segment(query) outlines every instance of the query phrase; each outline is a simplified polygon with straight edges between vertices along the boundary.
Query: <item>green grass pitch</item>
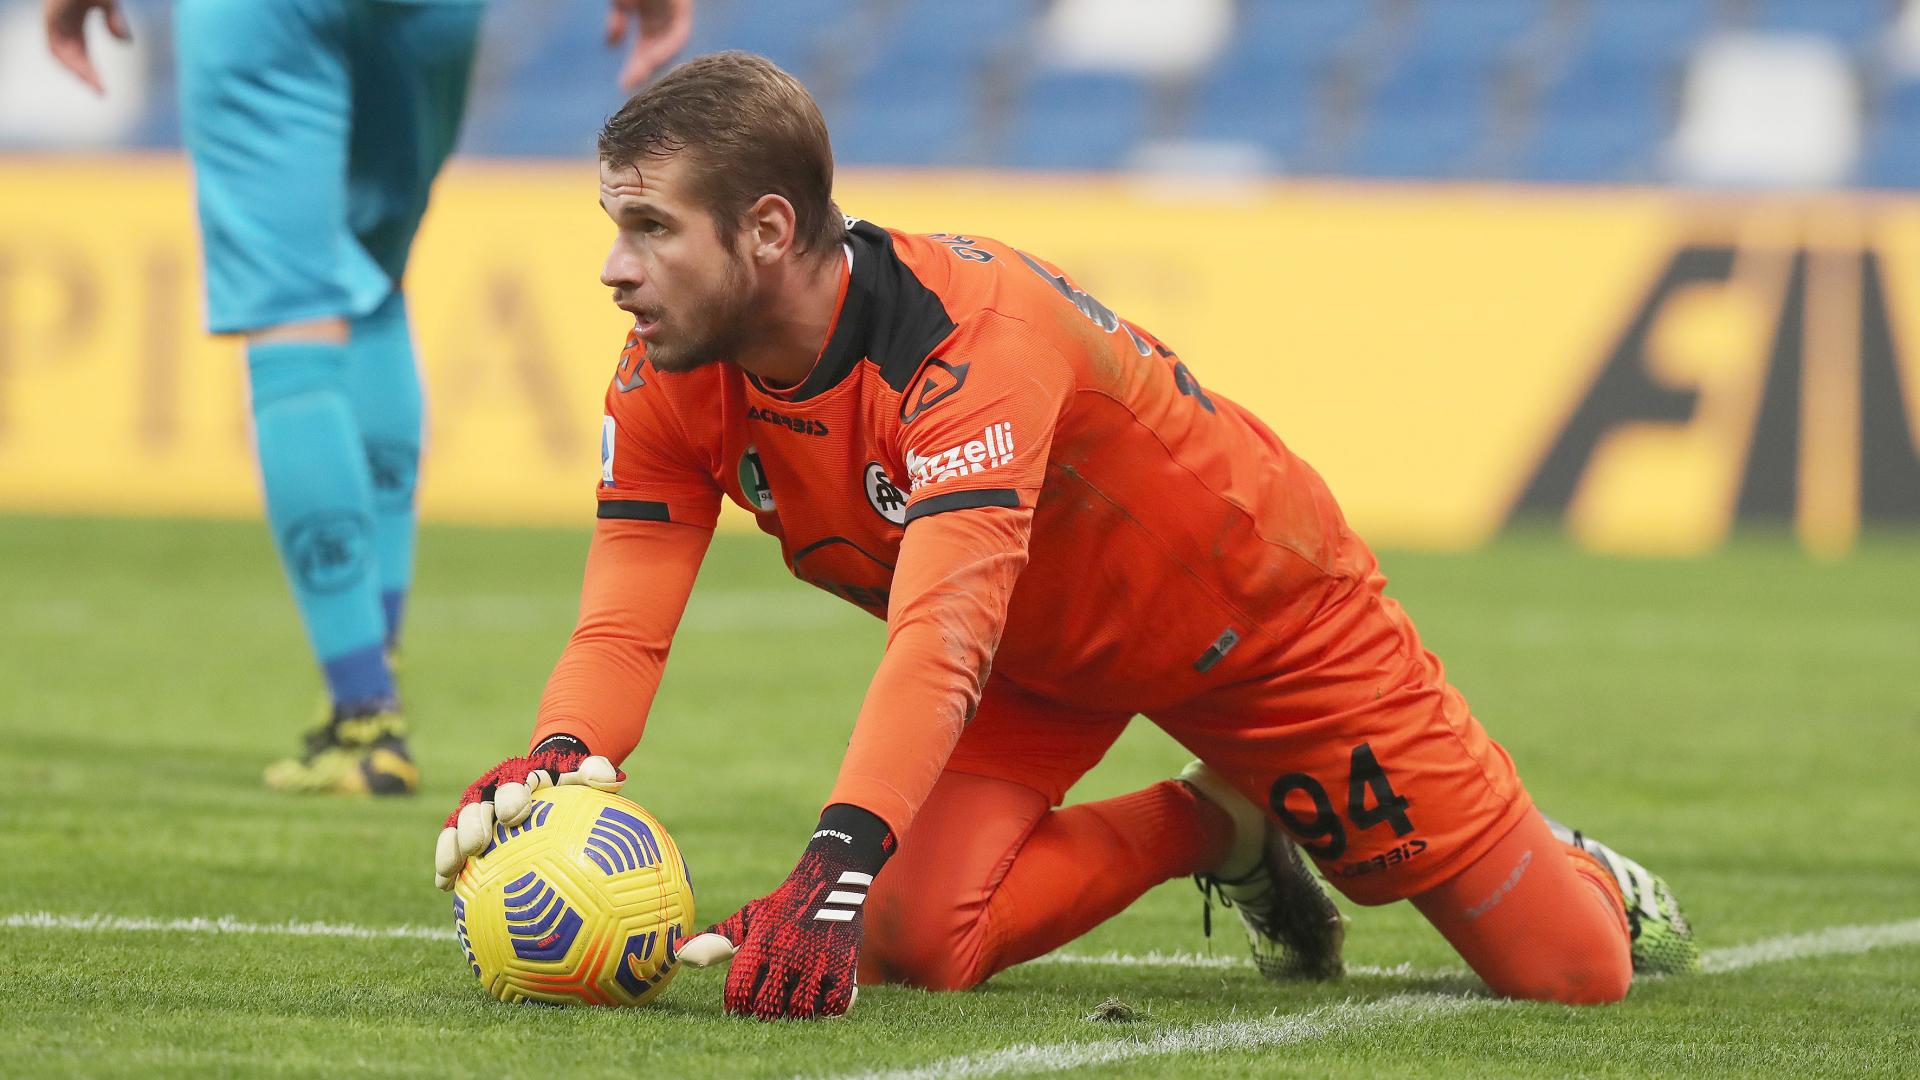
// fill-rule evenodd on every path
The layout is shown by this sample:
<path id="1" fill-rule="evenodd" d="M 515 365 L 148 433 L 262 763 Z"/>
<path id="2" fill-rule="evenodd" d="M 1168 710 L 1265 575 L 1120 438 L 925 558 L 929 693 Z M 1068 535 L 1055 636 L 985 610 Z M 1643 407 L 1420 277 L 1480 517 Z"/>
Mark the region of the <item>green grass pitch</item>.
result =
<path id="1" fill-rule="evenodd" d="M 1400 597 L 1545 808 L 1663 871 L 1686 902 L 1715 973 L 1639 984 L 1623 1006 L 1588 1010 L 1494 1002 L 1409 907 L 1351 910 L 1348 979 L 1331 986 L 1269 986 L 1245 964 L 1232 920 L 1208 947 L 1191 883 L 1168 883 L 1067 951 L 957 995 L 870 988 L 844 1022 L 764 1025 L 723 1017 L 718 972 L 681 972 L 657 1007 L 627 1013 L 502 1006 L 485 999 L 450 939 L 449 901 L 430 886 L 431 843 L 453 797 L 474 774 L 522 746 L 541 687 L 573 617 L 585 532 L 428 528 L 403 673 L 427 787 L 419 799 L 396 802 L 292 800 L 262 790 L 258 771 L 312 719 L 318 691 L 264 531 L 256 524 L 12 518 L 0 525 L 0 1074 L 15 1076 L 333 1075 L 631 1077 L 1070 1074 L 1135 1076 L 1920 1075 L 1920 584 L 1920 537 L 1870 535 L 1849 561 L 1816 564 L 1782 539 L 1749 539 L 1706 561 L 1612 561 L 1577 555 L 1549 537 L 1509 537 L 1469 556 L 1388 553 L 1383 560 Z M 627 792 L 662 817 L 690 858 L 705 920 L 723 915 L 784 877 L 812 826 L 882 640 L 879 623 L 788 578 L 764 537 L 721 536 L 708 559 Z M 1172 774 L 1186 758 L 1143 720 L 1074 794 L 1099 798 Z M 1131 1024 L 1085 1019 L 1107 997 L 1133 1007 Z"/>

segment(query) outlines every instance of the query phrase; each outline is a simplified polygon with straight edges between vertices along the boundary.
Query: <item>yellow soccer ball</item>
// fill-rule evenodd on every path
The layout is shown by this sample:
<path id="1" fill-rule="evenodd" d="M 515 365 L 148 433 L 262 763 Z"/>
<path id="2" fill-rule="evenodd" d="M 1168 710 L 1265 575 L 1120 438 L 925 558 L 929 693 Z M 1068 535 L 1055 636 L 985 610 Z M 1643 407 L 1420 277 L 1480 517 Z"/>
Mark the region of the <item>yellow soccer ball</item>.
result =
<path id="1" fill-rule="evenodd" d="M 496 825 L 490 849 L 465 864 L 455 883 L 453 909 L 458 940 L 473 971 L 490 994 L 500 1000 L 627 1007 L 644 1004 L 657 996 L 675 972 L 677 945 L 694 932 L 694 894 L 685 862 L 668 833 L 647 811 L 620 796 L 570 784 L 536 791 L 529 816 L 515 828 Z"/>

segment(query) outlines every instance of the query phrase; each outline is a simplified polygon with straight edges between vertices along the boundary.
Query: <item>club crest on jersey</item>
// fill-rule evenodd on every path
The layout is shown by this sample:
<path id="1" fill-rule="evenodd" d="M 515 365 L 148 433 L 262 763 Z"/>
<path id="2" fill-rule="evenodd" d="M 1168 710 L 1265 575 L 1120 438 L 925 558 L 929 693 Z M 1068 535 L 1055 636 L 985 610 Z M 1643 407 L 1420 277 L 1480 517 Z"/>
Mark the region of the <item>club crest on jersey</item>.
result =
<path id="1" fill-rule="evenodd" d="M 928 456 L 921 456 L 910 450 L 906 456 L 912 493 L 932 484 L 998 467 L 1013 459 L 1014 449 L 1011 422 L 1001 422 L 986 426 L 981 437 Z"/>
<path id="2" fill-rule="evenodd" d="M 893 483 L 880 462 L 868 462 L 864 474 L 864 488 L 869 504 L 882 518 L 896 525 L 905 525 L 906 495 Z"/>
<path id="3" fill-rule="evenodd" d="M 744 499 L 754 511 L 763 513 L 773 511 L 775 504 L 765 469 L 755 447 L 749 444 L 743 453 L 738 468 L 738 477 Z"/>

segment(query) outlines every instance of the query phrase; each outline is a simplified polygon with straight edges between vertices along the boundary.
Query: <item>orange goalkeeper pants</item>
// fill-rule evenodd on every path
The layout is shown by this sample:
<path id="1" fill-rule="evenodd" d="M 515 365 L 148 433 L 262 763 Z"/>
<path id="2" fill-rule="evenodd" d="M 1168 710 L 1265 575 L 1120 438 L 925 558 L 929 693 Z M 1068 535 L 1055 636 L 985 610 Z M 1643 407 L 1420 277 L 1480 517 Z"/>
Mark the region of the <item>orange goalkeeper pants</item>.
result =
<path id="1" fill-rule="evenodd" d="M 1056 809 L 1068 787 L 1104 754 L 1129 718 L 1073 714 L 1002 686 L 984 704 L 894 858 L 877 878 L 869 898 L 860 972 L 862 982 L 898 982 L 933 989 L 969 988 L 1005 968 L 1059 948 L 1115 915 L 1154 885 L 1215 867 L 1228 850 L 1231 826 L 1223 813 L 1174 780 L 1117 798 Z M 1495 992 L 1511 997 L 1582 1004 L 1623 998 L 1631 977 L 1627 921 L 1613 879 L 1589 857 L 1556 839 L 1538 813 L 1530 810 L 1465 866 L 1410 899 Z M 1005 742 L 1017 732 L 1018 754 Z"/>

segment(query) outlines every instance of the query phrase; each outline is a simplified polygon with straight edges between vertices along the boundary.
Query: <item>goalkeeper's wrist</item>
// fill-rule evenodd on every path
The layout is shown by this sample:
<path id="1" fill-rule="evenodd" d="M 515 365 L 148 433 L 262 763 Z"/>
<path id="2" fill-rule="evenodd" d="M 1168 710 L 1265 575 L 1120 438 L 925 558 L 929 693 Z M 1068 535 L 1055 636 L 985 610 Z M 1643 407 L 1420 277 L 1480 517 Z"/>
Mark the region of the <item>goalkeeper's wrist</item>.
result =
<path id="1" fill-rule="evenodd" d="M 837 803 L 825 808 L 807 849 L 871 875 L 878 872 L 897 847 L 896 839 L 885 821 L 869 811 L 851 804 Z"/>
<path id="2" fill-rule="evenodd" d="M 552 751 L 579 753 L 584 756 L 591 756 L 592 752 L 586 744 L 576 736 L 566 733 L 556 733 L 546 737 L 534 745 L 529 751 L 529 755 Z"/>

